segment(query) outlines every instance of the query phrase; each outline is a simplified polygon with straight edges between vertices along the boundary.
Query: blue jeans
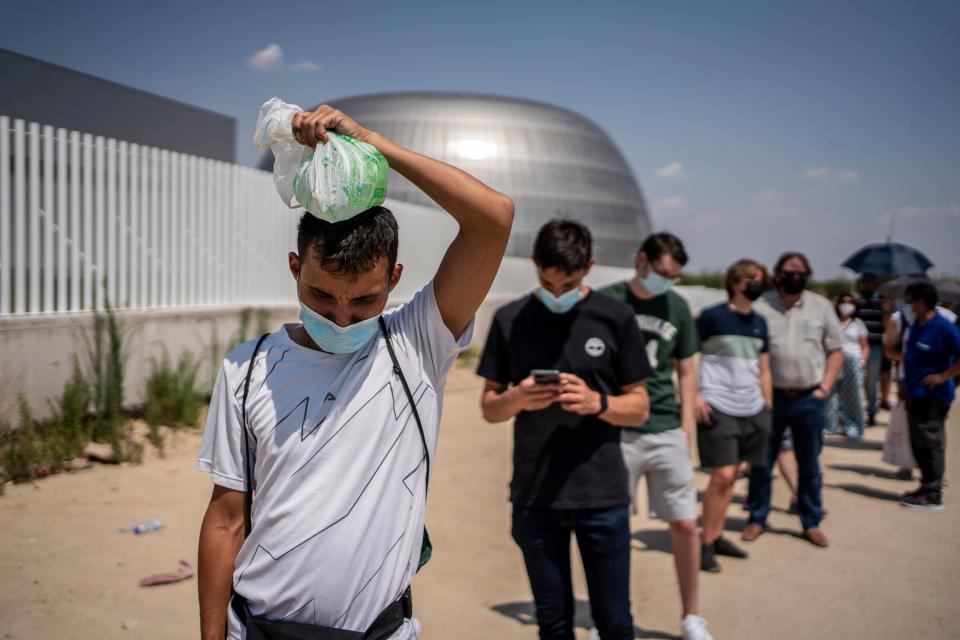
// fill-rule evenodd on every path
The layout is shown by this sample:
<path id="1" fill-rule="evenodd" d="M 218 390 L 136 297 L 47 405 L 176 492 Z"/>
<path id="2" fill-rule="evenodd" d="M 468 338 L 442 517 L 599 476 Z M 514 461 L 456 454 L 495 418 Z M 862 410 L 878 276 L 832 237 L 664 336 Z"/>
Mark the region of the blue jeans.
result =
<path id="1" fill-rule="evenodd" d="M 810 393 L 793 395 L 775 390 L 772 427 L 765 464 L 751 466 L 747 504 L 750 511 L 749 522 L 765 526 L 770 509 L 772 474 L 779 453 L 784 431 L 788 426 L 791 431 L 799 473 L 797 507 L 802 526 L 805 531 L 819 526 L 822 516 L 821 496 L 822 482 L 819 457 L 822 446 L 822 435 L 825 424 L 825 402 L 816 398 Z"/>
<path id="2" fill-rule="evenodd" d="M 513 505 L 512 535 L 522 552 L 535 601 L 540 640 L 574 640 L 574 602 L 570 558 L 570 535 L 575 534 L 584 566 L 593 620 L 602 640 L 628 640 L 634 637 L 629 591 L 630 541 L 628 506 L 597 509 L 536 509 Z"/>

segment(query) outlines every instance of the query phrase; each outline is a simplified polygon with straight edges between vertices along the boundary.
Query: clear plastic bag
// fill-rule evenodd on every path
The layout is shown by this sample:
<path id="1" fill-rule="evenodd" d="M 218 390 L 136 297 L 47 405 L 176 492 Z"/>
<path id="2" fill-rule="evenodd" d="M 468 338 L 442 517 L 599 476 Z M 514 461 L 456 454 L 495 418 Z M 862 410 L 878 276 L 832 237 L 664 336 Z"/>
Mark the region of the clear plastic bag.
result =
<path id="1" fill-rule="evenodd" d="M 329 142 L 318 144 L 315 149 L 296 142 L 292 130 L 292 121 L 295 114 L 304 110 L 300 106 L 288 104 L 275 97 L 262 104 L 253 143 L 254 149 L 261 150 L 269 147 L 275 156 L 274 180 L 278 193 L 286 205 L 292 208 L 302 207 L 318 218 L 331 222 L 346 220 L 374 206 L 382 204 L 385 198 L 389 166 L 383 155 L 373 146 L 345 135 L 328 132 Z"/>
<path id="2" fill-rule="evenodd" d="M 885 436 L 882 457 L 882 461 L 895 466 L 913 468 L 917 466 L 910 441 L 908 419 L 904 403 L 900 401 L 891 413 Z"/>

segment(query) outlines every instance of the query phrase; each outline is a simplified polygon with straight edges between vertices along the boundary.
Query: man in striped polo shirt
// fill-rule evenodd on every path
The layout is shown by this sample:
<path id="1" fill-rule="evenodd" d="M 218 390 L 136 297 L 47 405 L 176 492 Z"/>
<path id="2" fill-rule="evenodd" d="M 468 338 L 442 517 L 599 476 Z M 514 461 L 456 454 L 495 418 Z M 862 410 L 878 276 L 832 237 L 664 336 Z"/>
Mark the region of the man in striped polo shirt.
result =
<path id="1" fill-rule="evenodd" d="M 702 353 L 700 361 L 700 392 L 695 405 L 698 423 L 697 436 L 701 466 L 709 470 L 711 479 L 703 501 L 701 567 L 703 571 L 718 572 L 722 569 L 714 556 L 721 555 L 745 559 L 748 554 L 722 536 L 726 512 L 731 502 L 739 467 L 742 461 L 763 465 L 770 428 L 772 396 L 767 322 L 752 310 L 753 302 L 763 293 L 767 279 L 764 267 L 756 261 L 742 258 L 727 270 L 726 284 L 729 300 L 703 310 L 697 321 Z"/>

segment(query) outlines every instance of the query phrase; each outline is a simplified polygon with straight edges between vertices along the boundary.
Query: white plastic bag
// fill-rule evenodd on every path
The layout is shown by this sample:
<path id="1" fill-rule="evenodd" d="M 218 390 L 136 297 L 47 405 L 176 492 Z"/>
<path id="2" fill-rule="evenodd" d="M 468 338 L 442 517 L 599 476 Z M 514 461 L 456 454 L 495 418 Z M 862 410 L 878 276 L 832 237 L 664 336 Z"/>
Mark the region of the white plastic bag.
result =
<path id="1" fill-rule="evenodd" d="M 892 411 L 888 426 L 887 426 L 882 456 L 882 460 L 886 463 L 900 467 L 915 468 L 917 464 L 914 458 L 910 441 L 908 420 L 904 403 L 900 401 Z"/>
<path id="2" fill-rule="evenodd" d="M 319 143 L 314 149 L 296 142 L 292 129 L 292 121 L 295 114 L 304 110 L 298 106 L 287 104 L 275 96 L 262 105 L 253 142 L 254 148 L 260 150 L 270 147 L 275 157 L 274 180 L 278 193 L 286 205 L 292 208 L 302 207 L 316 217 L 333 223 L 346 220 L 374 206 L 382 204 L 385 198 L 389 166 L 383 155 L 373 146 L 344 135 L 328 132 L 328 143 Z"/>

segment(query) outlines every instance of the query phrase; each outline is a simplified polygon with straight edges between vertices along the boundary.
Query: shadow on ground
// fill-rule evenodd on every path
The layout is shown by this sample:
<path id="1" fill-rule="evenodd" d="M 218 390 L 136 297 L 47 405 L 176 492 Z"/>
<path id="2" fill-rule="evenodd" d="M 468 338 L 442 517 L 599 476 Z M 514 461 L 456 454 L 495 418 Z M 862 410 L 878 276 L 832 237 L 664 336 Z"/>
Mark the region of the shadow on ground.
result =
<path id="1" fill-rule="evenodd" d="M 639 530 L 631 533 L 631 539 L 640 544 L 633 547 L 637 551 L 644 552 L 653 551 L 672 554 L 672 547 L 669 530 L 664 525 L 664 528 Z M 728 516 L 725 521 L 724 530 L 731 533 L 741 533 L 749 521 L 745 518 Z M 769 523 L 764 533 L 789 536 L 804 539 L 800 531 L 769 526 Z"/>
<path id="2" fill-rule="evenodd" d="M 869 450 L 882 451 L 883 447 L 883 443 L 878 441 L 874 441 L 863 439 L 850 439 L 839 437 L 826 437 L 823 443 L 824 446 L 842 449 L 857 450 Z"/>
<path id="3" fill-rule="evenodd" d="M 536 625 L 535 605 L 531 602 L 509 602 L 490 606 L 491 610 L 507 617 L 511 618 L 524 625 Z M 593 628 L 593 624 L 588 601 L 577 599 L 575 603 L 574 627 L 588 630 Z M 681 640 L 679 636 L 656 630 L 647 630 L 634 626 L 634 638 L 642 639 Z"/>
<path id="4" fill-rule="evenodd" d="M 862 475 L 894 480 L 909 481 L 913 478 L 900 476 L 897 471 L 873 466 L 852 464 L 829 464 L 827 468 L 843 471 L 848 471 Z"/>
<path id="5" fill-rule="evenodd" d="M 871 498 L 895 502 L 899 502 L 903 494 L 879 489 L 860 484 L 848 483 L 838 483 L 836 484 L 824 484 L 824 487 L 838 489 L 866 497 Z"/>

